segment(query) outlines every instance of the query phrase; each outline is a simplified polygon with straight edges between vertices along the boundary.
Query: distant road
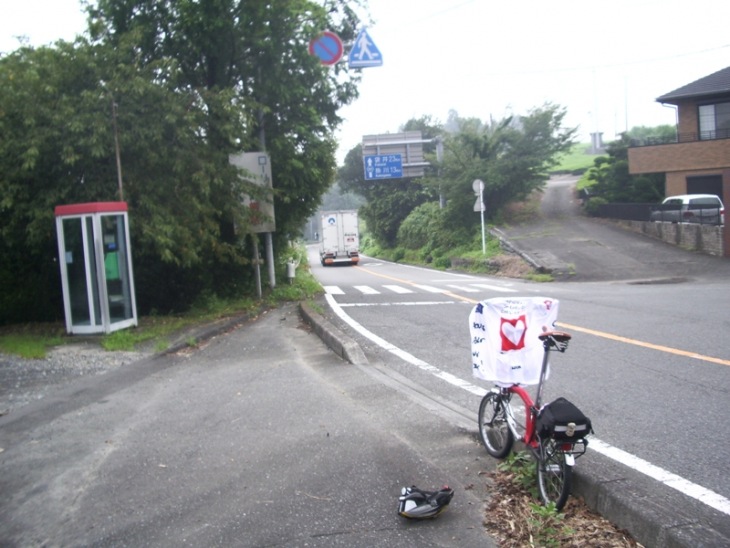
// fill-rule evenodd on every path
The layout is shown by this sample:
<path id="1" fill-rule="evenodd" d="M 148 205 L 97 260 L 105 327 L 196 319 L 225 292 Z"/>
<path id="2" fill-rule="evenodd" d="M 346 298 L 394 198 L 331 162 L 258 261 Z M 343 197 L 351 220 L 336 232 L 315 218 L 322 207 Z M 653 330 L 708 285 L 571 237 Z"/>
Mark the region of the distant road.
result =
<path id="1" fill-rule="evenodd" d="M 524 224 L 503 226 L 498 228 L 516 248 L 553 272 L 554 278 L 565 281 L 601 281 L 624 280 L 666 282 L 697 278 L 730 276 L 730 260 L 690 251 L 626 230 L 608 221 L 585 217 L 574 191 L 578 176 L 559 176 L 551 179 L 546 187 L 541 204 L 540 217 Z"/>

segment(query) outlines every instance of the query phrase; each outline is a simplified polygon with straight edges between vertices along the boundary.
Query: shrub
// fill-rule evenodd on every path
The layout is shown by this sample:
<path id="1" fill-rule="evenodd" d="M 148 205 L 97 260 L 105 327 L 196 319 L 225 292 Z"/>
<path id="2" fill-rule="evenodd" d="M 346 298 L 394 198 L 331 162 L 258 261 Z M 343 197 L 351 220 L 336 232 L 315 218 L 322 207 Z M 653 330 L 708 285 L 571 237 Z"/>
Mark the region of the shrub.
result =
<path id="1" fill-rule="evenodd" d="M 600 206 L 607 204 L 608 202 L 605 198 L 601 197 L 592 197 L 587 201 L 585 205 L 585 209 L 588 215 L 593 216 L 597 216 Z"/>

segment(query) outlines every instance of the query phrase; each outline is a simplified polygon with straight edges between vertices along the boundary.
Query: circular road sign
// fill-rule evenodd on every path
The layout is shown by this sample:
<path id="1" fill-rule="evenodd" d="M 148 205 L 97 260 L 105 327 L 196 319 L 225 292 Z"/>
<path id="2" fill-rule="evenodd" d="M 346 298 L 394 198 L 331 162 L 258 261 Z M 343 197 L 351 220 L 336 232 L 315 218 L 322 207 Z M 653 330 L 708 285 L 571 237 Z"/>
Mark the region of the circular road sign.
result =
<path id="1" fill-rule="evenodd" d="M 318 57 L 323 65 L 334 65 L 342 58 L 344 50 L 342 42 L 338 35 L 330 31 L 324 31 L 321 35 L 316 38 L 311 40 L 309 44 L 309 53 Z"/>

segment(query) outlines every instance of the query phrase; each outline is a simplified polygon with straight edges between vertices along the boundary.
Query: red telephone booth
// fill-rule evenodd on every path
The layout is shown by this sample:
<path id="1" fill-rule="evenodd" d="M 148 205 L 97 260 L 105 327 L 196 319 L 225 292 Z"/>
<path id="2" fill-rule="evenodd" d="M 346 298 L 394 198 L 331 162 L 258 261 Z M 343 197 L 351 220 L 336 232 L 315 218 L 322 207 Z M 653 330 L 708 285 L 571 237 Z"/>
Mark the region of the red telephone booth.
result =
<path id="1" fill-rule="evenodd" d="M 127 206 L 126 202 L 96 202 L 57 206 L 55 210 L 59 257 L 67 333 L 73 334 L 108 333 L 138 324 L 130 246 Z"/>

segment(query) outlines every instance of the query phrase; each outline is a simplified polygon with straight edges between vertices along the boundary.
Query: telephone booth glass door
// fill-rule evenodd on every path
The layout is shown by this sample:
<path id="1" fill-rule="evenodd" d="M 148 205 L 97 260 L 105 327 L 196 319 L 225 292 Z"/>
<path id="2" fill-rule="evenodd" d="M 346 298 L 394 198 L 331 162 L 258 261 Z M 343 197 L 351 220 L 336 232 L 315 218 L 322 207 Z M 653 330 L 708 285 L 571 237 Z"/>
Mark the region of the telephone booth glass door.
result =
<path id="1" fill-rule="evenodd" d="M 128 228 L 127 205 L 123 202 L 106 202 L 63 206 L 56 207 L 56 218 L 60 264 L 67 332 L 75 334 L 110 332 L 137 324 L 137 317 Z"/>

